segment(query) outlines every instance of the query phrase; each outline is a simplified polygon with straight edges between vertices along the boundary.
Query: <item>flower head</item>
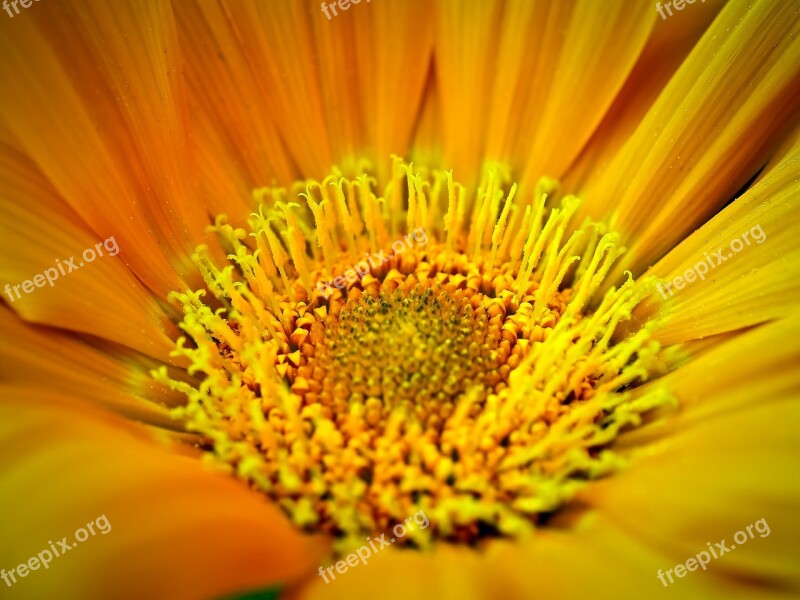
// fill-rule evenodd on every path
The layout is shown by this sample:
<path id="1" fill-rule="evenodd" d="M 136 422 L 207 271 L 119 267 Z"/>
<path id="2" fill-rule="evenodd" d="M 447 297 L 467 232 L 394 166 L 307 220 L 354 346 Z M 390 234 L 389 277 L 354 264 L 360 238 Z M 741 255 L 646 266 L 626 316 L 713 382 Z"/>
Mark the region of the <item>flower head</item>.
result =
<path id="1" fill-rule="evenodd" d="M 319 4 L 292 1 L 62 1 L 5 5 L 0 22 L 0 270 L 4 292 L 0 416 L 0 588 L 23 597 L 214 599 L 254 590 L 295 598 L 392 596 L 425 598 L 648 597 L 671 585 L 688 597 L 767 597 L 798 592 L 795 466 L 800 417 L 797 217 L 800 198 L 800 19 L 796 3 L 777 0 L 683 3 L 374 0 Z"/>
<path id="2" fill-rule="evenodd" d="M 530 533 L 537 520 L 563 506 L 586 481 L 613 472 L 622 462 L 608 447 L 622 429 L 640 424 L 643 413 L 667 402 L 670 395 L 658 387 L 636 397 L 623 389 L 665 370 L 659 346 L 646 328 L 624 340 L 611 340 L 616 328 L 649 290 L 628 279 L 619 288 L 599 293 L 607 273 L 620 254 L 619 236 L 588 220 L 578 230 L 570 224 L 580 201 L 566 196 L 560 208 L 546 209 L 546 196 L 526 202 L 503 190 L 496 171 L 489 172 L 475 202 L 471 220 L 463 216 L 468 191 L 454 182 L 450 173 L 434 172 L 426 177 L 396 159 L 393 179 L 379 197 L 370 178 L 331 177 L 306 185 L 307 215 L 297 203 L 283 203 L 284 189 L 259 190 L 264 205 L 250 217 L 251 234 L 218 220 L 215 228 L 229 250 L 230 265 L 218 269 L 203 247 L 193 256 L 213 297 L 206 302 L 203 290 L 173 294 L 185 313 L 181 326 L 193 343 L 181 337 L 177 354 L 186 356 L 202 379 L 196 388 L 179 381 L 167 381 L 190 397 L 188 405 L 174 410 L 192 429 L 208 437 L 209 457 L 279 504 L 297 525 L 360 543 L 365 534 L 382 531 L 421 510 L 433 525 L 407 540 L 426 547 L 432 539 L 474 543 L 488 536 L 518 536 Z M 409 199 L 405 224 L 391 218 L 399 208 L 401 196 Z M 330 278 L 347 284 L 332 292 L 314 283 Z M 336 268 L 362 260 L 358 270 Z M 302 220 L 313 215 L 316 227 Z"/>

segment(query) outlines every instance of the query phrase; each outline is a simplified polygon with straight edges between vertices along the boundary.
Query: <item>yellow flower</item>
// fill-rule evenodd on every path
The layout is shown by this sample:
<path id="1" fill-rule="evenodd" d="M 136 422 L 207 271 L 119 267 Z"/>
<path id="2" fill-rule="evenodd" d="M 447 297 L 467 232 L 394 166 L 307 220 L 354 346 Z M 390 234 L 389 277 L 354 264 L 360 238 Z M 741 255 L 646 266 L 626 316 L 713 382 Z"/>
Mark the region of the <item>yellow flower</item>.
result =
<path id="1" fill-rule="evenodd" d="M 0 245 L 4 301 L 0 417 L 0 590 L 10 597 L 214 599 L 261 589 L 266 597 L 568 598 L 656 596 L 665 586 L 684 597 L 782 598 L 800 592 L 798 505 L 800 316 L 798 305 L 800 169 L 800 6 L 780 0 L 684 3 L 486 1 L 262 2 L 84 2 L 9 3 L 0 31 Z"/>

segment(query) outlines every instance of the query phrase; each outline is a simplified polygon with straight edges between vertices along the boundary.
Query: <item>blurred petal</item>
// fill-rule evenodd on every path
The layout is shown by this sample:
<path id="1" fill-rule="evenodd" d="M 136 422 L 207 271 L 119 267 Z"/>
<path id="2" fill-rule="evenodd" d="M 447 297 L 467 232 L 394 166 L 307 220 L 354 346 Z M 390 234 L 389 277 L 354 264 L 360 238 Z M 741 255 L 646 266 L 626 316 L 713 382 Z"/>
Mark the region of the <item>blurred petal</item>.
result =
<path id="1" fill-rule="evenodd" d="M 752 329 L 729 339 L 653 384 L 669 386 L 681 401 L 681 413 L 669 429 L 681 428 L 697 420 L 703 420 L 719 414 L 795 399 L 800 388 L 800 370 L 793 368 L 800 364 L 800 313 L 795 309 L 790 316 Z"/>
<path id="2" fill-rule="evenodd" d="M 521 545 L 503 544 L 495 552 L 489 554 L 486 569 L 496 581 L 496 588 L 507 589 L 501 597 L 522 600 L 532 598 L 557 598 L 580 600 L 587 598 L 655 598 L 664 593 L 664 586 L 658 578 L 659 569 L 667 570 L 693 556 L 706 546 L 674 552 L 668 544 L 650 545 L 637 533 L 620 526 L 601 512 L 590 513 L 567 529 L 545 529 L 528 543 Z M 698 598 L 770 599 L 789 598 L 789 594 L 745 582 L 728 580 L 716 574 L 717 564 L 712 564 L 707 571 L 688 572 L 684 578 L 675 580 L 667 592 L 681 598 Z M 751 547 L 739 551 L 750 557 L 761 549 L 762 544 L 754 542 Z M 637 520 L 639 511 L 635 509 L 628 515 Z"/>
<path id="3" fill-rule="evenodd" d="M 326 584 L 319 575 L 302 588 L 287 595 L 287 600 L 366 600 L 378 594 L 385 599 L 436 598 L 528 600 L 532 598 L 551 598 L 582 600 L 586 598 L 654 598 L 664 587 L 657 575 L 659 569 L 666 570 L 694 555 L 699 549 L 691 553 L 670 553 L 665 546 L 655 549 L 599 513 L 590 513 L 568 529 L 544 527 L 526 542 L 491 542 L 480 550 L 442 544 L 431 553 L 388 550 L 368 558 L 367 564 L 358 563 L 342 574 L 334 571 L 335 579 Z M 680 598 L 765 598 L 769 599 L 790 598 L 789 594 L 759 587 L 752 587 L 717 576 L 711 570 L 692 574 L 673 583 Z M 753 543 L 753 548 L 740 551 L 749 555 L 761 545 Z"/>
<path id="4" fill-rule="evenodd" d="M 710 571 L 737 580 L 758 583 L 779 590 L 800 592 L 800 550 L 797 546 L 800 528 L 796 515 L 800 505 L 800 482 L 795 475 L 800 467 L 800 370 L 800 315 L 757 328 L 708 352 L 659 382 L 670 387 L 682 403 L 682 411 L 675 417 L 649 427 L 660 431 L 658 441 L 642 439 L 647 428 L 620 437 L 620 443 L 648 442 L 631 454 L 636 457 L 630 470 L 586 488 L 584 500 L 651 546 L 669 548 L 675 556 L 689 557 L 704 549 L 707 543 L 732 538 L 736 532 L 764 517 L 773 533 L 753 540 L 710 566 Z"/>
<path id="5" fill-rule="evenodd" d="M 74 532 L 104 514 L 112 529 L 88 539 L 65 554 L 54 559 L 46 571 L 29 574 L 13 586 L 14 597 L 34 599 L 57 596 L 86 599 L 99 598 L 137 599 L 158 598 L 197 600 L 242 590 L 290 582 L 318 563 L 321 549 L 299 534 L 278 510 L 227 477 L 207 472 L 196 461 L 172 455 L 154 446 L 128 425 L 88 408 L 78 408 L 72 399 L 53 396 L 44 401 L 38 392 L 4 386 L 0 403 L 0 448 L 2 471 L 0 502 L 4 537 L 0 553 L 0 564 L 10 569 L 49 548 L 49 540 L 74 539 Z"/>
<path id="6" fill-rule="evenodd" d="M 586 492 L 586 501 L 651 547 L 667 549 L 678 563 L 706 549 L 707 543 L 733 539 L 735 533 L 763 518 L 772 530 L 772 536 L 755 539 L 710 566 L 710 572 L 730 579 L 758 583 L 767 587 L 800 593 L 800 576 L 796 567 L 800 558 L 796 542 L 800 533 L 796 514 L 800 506 L 800 488 L 794 475 L 800 466 L 800 453 L 796 441 L 800 431 L 800 409 L 796 388 L 793 403 L 772 401 L 769 406 L 759 406 L 747 411 L 723 414 L 669 437 L 653 454 L 622 474 L 593 486 Z"/>
<path id="7" fill-rule="evenodd" d="M 468 548 L 442 544 L 431 552 L 400 551 L 389 548 L 368 558 L 366 564 L 358 563 L 344 573 L 333 572 L 334 580 L 327 572 L 328 584 L 319 575 L 307 581 L 303 587 L 288 594 L 287 600 L 334 600 L 338 599 L 349 600 L 372 598 L 379 594 L 383 600 L 406 600 L 410 598 L 457 598 L 465 600 L 480 600 L 493 597 L 491 583 L 481 571 L 481 559 L 478 553 Z"/>

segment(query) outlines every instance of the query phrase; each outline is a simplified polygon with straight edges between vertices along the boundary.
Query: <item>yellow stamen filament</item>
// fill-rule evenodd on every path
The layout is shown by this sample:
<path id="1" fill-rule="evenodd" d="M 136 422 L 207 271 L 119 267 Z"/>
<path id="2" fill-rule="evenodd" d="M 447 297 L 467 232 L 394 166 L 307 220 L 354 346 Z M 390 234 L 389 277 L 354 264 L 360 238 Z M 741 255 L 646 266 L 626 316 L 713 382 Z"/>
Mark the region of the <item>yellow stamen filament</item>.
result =
<path id="1" fill-rule="evenodd" d="M 202 247 L 193 256 L 213 298 L 206 302 L 202 290 L 172 293 L 185 314 L 181 326 L 188 337 L 179 339 L 175 355 L 189 358 L 196 386 L 168 378 L 165 368 L 154 375 L 188 396 L 188 402 L 174 413 L 207 438 L 207 459 L 276 501 L 301 528 L 334 534 L 346 547 L 423 509 L 432 527 L 412 532 L 403 542 L 424 546 L 434 538 L 472 543 L 487 535 L 520 536 L 532 531 L 541 516 L 562 507 L 586 481 L 613 472 L 624 463 L 609 446 L 623 428 L 639 426 L 643 413 L 672 400 L 661 388 L 636 395 L 626 390 L 663 369 L 662 351 L 644 328 L 622 342 L 611 337 L 620 321 L 627 320 L 649 286 L 634 286 L 632 278 L 596 298 L 612 263 L 623 253 L 618 236 L 597 223 L 570 224 L 580 200 L 568 195 L 556 209 L 546 206 L 557 182 L 542 179 L 532 200 L 520 201 L 515 184 L 505 193 L 506 169 L 489 169 L 477 197 L 468 203 L 466 191 L 446 172 L 426 173 L 393 157 L 393 177 L 380 197 L 373 177 L 344 178 L 338 170 L 322 181 L 307 183 L 295 202 L 286 202 L 286 190 L 263 188 L 254 195 L 262 204 L 251 217 L 249 234 L 218 219 L 213 228 L 229 251 L 230 264 L 219 270 Z M 370 264 L 370 272 L 325 296 L 316 284 L 344 275 L 343 270 L 382 250 L 390 259 Z M 391 241 L 405 244 L 402 254 L 392 248 Z M 472 219 L 464 222 L 469 203 Z"/>

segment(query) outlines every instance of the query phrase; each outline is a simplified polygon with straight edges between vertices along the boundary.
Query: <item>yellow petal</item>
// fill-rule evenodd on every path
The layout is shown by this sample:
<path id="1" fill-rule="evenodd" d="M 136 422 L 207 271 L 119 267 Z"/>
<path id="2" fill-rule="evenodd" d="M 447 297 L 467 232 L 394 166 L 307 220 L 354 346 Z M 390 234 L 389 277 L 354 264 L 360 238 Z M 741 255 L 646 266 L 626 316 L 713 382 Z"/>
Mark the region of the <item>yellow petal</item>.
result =
<path id="1" fill-rule="evenodd" d="M 523 182 L 534 183 L 542 175 L 561 176 L 586 143 L 628 76 L 646 41 L 656 15 L 649 5 L 617 2 L 536 3 L 524 1 L 502 4 L 495 2 L 466 3 L 455 0 L 441 3 L 437 11 L 437 84 L 442 97 L 442 131 L 445 147 L 445 161 L 466 184 L 475 175 L 484 159 L 507 162 L 524 175 Z"/>
<path id="2" fill-rule="evenodd" d="M 731 543 L 736 533 L 764 518 L 772 533 L 768 536 L 756 535 L 711 565 L 711 571 L 725 577 L 761 582 L 768 587 L 800 589 L 800 576 L 796 568 L 800 555 L 795 542 L 800 534 L 796 513 L 800 500 L 800 487 L 795 476 L 800 463 L 796 440 L 800 432 L 800 410 L 796 389 L 794 402 L 774 402 L 745 411 L 727 413 L 674 434 L 658 448 L 657 454 L 641 461 L 627 472 L 591 487 L 584 499 L 626 529 L 655 547 L 667 547 L 679 563 L 723 539 Z"/>
<path id="3" fill-rule="evenodd" d="M 563 189 L 576 193 L 581 190 L 585 181 L 599 176 L 626 143 L 669 81 L 677 71 L 724 5 L 724 0 L 709 0 L 692 5 L 691 10 L 684 10 L 678 18 L 658 18 L 649 38 L 633 70 L 586 147 L 582 151 L 578 160 L 571 166 L 563 184 Z"/>
<path id="4" fill-rule="evenodd" d="M 683 404 L 680 415 L 649 427 L 661 431 L 659 442 L 651 440 L 630 456 L 635 457 L 631 470 L 587 488 L 582 499 L 623 527 L 653 545 L 665 545 L 686 558 L 704 549 L 707 542 L 732 541 L 735 534 L 763 518 L 772 531 L 767 535 L 756 534 L 745 543 L 711 565 L 711 570 L 726 577 L 770 585 L 778 589 L 800 590 L 800 574 L 796 567 L 800 554 L 795 542 L 800 534 L 796 513 L 800 500 L 800 485 L 795 475 L 800 465 L 800 401 L 800 314 L 755 329 L 715 348 L 658 382 L 669 387 Z M 642 442 L 641 431 L 620 437 L 621 443 Z"/>
<path id="5" fill-rule="evenodd" d="M 554 59 L 553 69 L 544 80 L 525 71 L 524 77 L 534 82 L 535 93 L 544 97 L 540 113 L 536 114 L 532 123 L 528 112 L 526 122 L 530 129 L 516 130 L 515 135 L 525 140 L 525 134 L 531 132 L 532 146 L 522 146 L 526 157 L 523 182 L 532 185 L 543 175 L 561 177 L 588 141 L 624 84 L 644 48 L 656 18 L 650 3 L 598 2 L 591 0 L 577 0 L 564 32 L 556 26 L 547 34 L 558 37 L 553 49 L 545 50 L 539 60 Z M 516 47 L 517 53 L 526 51 Z"/>
<path id="6" fill-rule="evenodd" d="M 661 326 L 656 336 L 664 343 L 676 343 L 734 330 L 781 317 L 800 304 L 800 285 L 795 274 L 800 270 L 800 248 L 797 243 L 800 232 L 800 223 L 796 216 L 800 206 L 800 143 L 796 143 L 765 176 L 741 197 L 685 240 L 654 266 L 651 272 L 665 280 L 657 295 L 639 307 L 638 314 L 642 315 L 657 309 Z"/>
<path id="7" fill-rule="evenodd" d="M 729 339 L 658 381 L 655 385 L 668 385 L 681 401 L 682 412 L 672 427 L 677 428 L 689 423 L 736 410 L 744 410 L 757 406 L 787 401 L 794 398 L 800 388 L 800 371 L 794 367 L 800 363 L 800 314 L 795 310 L 790 316 L 755 328 Z"/>
<path id="8" fill-rule="evenodd" d="M 675 583 L 664 585 L 659 579 L 658 570 L 665 571 L 693 556 L 705 546 L 695 549 L 677 549 L 667 539 L 656 543 L 626 526 L 622 526 L 600 512 L 590 512 L 567 528 L 553 527 L 546 528 L 528 543 L 518 547 L 508 544 L 498 545 L 497 549 L 489 552 L 485 569 L 493 579 L 498 598 L 528 598 L 580 600 L 587 598 L 619 598 L 623 599 L 658 598 L 672 593 L 678 598 L 693 598 L 704 600 L 708 598 L 765 599 L 790 598 L 789 594 L 775 593 L 769 588 L 742 582 L 723 576 L 720 565 L 712 564 L 707 571 L 687 572 L 683 578 L 673 577 Z M 763 545 L 753 542 L 751 547 L 737 550 L 750 558 L 760 550 Z M 628 514 L 635 521 L 638 517 L 638 509 Z"/>
<path id="9" fill-rule="evenodd" d="M 26 562 L 65 537 L 70 546 L 85 535 L 78 530 L 93 522 L 95 533 L 60 556 L 53 556 L 47 570 L 40 567 L 13 583 L 12 598 L 157 598 L 184 599 L 211 598 L 247 589 L 279 585 L 295 580 L 320 560 L 320 547 L 295 531 L 281 513 L 227 477 L 205 471 L 196 461 L 168 454 L 150 443 L 128 425 L 89 409 L 79 409 L 70 397 L 48 397 L 5 386 L 0 403 L 0 489 L 0 512 L 3 516 L 3 543 L 0 547 L 0 565 L 8 571 Z"/>
<path id="10" fill-rule="evenodd" d="M 762 166 L 785 134 L 785 125 L 800 106 L 800 24 L 796 6 L 781 0 L 760 0 L 751 3 L 729 2 L 657 100 L 623 150 L 597 180 L 588 184 L 583 192 L 587 202 L 582 210 L 597 217 L 613 212 L 612 225 L 632 238 L 629 252 L 614 268 L 619 275 L 626 268 L 642 269 L 661 255 L 727 202 Z"/>

